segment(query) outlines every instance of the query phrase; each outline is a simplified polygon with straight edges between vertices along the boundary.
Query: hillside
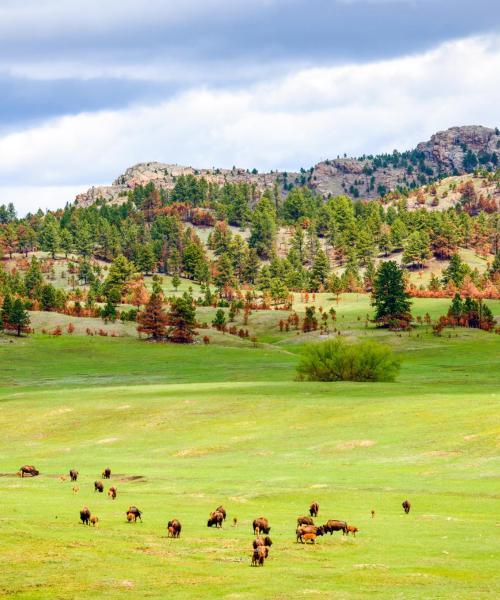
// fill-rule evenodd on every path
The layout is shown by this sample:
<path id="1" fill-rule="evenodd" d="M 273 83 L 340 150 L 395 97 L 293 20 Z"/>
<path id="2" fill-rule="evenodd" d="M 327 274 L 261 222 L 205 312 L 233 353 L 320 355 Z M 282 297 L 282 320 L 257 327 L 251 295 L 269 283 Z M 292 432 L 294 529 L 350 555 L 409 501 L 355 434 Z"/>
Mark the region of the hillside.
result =
<path id="1" fill-rule="evenodd" d="M 129 168 L 109 186 L 93 187 L 76 197 L 76 203 L 80 206 L 88 206 L 100 200 L 119 204 L 129 190 L 152 181 L 157 189 L 172 190 L 178 177 L 182 175 L 192 175 L 218 185 L 226 183 L 247 183 L 254 186 L 261 192 L 266 189 L 271 189 L 277 184 L 283 193 L 295 186 L 308 186 L 325 197 L 346 194 L 354 198 L 375 198 L 398 188 L 414 188 L 431 182 L 445 175 L 456 175 L 471 172 L 478 166 L 497 168 L 500 151 L 500 134 L 499 130 L 478 126 L 462 126 L 435 133 L 428 141 L 419 143 L 415 149 L 401 152 L 395 150 L 392 154 L 370 155 L 354 158 L 339 158 L 326 160 L 307 170 L 301 168 L 301 172 L 279 172 L 259 173 L 255 170 L 234 167 L 230 169 L 204 168 L 197 169 L 192 167 L 156 162 L 141 163 Z"/>

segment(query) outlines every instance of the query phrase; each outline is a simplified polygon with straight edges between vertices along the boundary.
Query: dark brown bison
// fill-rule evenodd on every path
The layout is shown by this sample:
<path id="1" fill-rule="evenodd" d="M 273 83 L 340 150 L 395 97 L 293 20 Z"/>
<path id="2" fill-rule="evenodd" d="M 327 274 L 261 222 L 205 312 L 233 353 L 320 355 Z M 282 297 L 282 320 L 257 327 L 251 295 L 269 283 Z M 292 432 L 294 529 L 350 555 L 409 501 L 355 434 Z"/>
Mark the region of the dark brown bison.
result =
<path id="1" fill-rule="evenodd" d="M 319 504 L 316 502 L 312 502 L 309 509 L 310 515 L 312 517 L 317 517 L 319 513 Z"/>
<path id="2" fill-rule="evenodd" d="M 304 525 L 300 525 L 296 530 L 297 542 L 303 542 L 304 535 L 309 534 L 314 534 L 314 536 L 323 536 L 325 532 L 324 526 Z"/>
<path id="3" fill-rule="evenodd" d="M 265 534 L 269 534 L 271 528 L 267 519 L 263 517 L 258 517 L 260 518 L 256 518 L 253 522 L 253 530 L 255 535 L 258 535 L 263 533 Z"/>
<path id="4" fill-rule="evenodd" d="M 105 479 L 110 479 L 111 475 L 111 469 L 109 468 L 105 468 L 102 473 L 102 478 Z"/>
<path id="5" fill-rule="evenodd" d="M 100 493 L 102 493 L 104 488 L 102 481 L 99 480 L 94 482 L 94 489 L 95 493 L 97 491 Z"/>
<path id="6" fill-rule="evenodd" d="M 347 535 L 350 533 L 352 533 L 354 537 L 359 530 L 356 526 L 352 525 L 347 525 Z"/>
<path id="7" fill-rule="evenodd" d="M 91 513 L 88 507 L 84 506 L 80 511 L 80 519 L 83 525 L 84 524 L 89 525 L 89 521 L 91 516 Z"/>
<path id="8" fill-rule="evenodd" d="M 21 477 L 27 477 L 25 476 L 32 477 L 37 476 L 39 475 L 39 471 L 32 465 L 23 465 L 20 469 Z"/>
<path id="9" fill-rule="evenodd" d="M 258 536 L 253 542 L 253 547 L 254 549 L 258 547 L 258 546 L 262 546 L 271 547 L 272 545 L 272 540 L 268 537 L 270 536 Z"/>
<path id="10" fill-rule="evenodd" d="M 411 508 L 411 505 L 410 501 L 406 500 L 402 503 L 402 506 L 404 510 L 404 511 L 407 515 L 409 513 Z"/>
<path id="11" fill-rule="evenodd" d="M 375 510 L 372 509 L 371 512 L 371 517 L 374 518 L 375 516 Z"/>
<path id="12" fill-rule="evenodd" d="M 297 524 L 298 526 L 303 525 L 314 525 L 313 519 L 310 517 L 305 516 L 301 516 L 297 518 Z"/>
<path id="13" fill-rule="evenodd" d="M 168 537 L 179 538 L 180 536 L 181 531 L 182 527 L 180 522 L 176 519 L 173 519 L 168 522 L 167 526 L 168 532 Z"/>
<path id="14" fill-rule="evenodd" d="M 69 475 L 72 482 L 77 481 L 79 472 L 74 469 L 72 469 L 69 471 Z"/>
<path id="15" fill-rule="evenodd" d="M 129 514 L 133 515 L 134 517 L 134 523 L 138 517 L 142 523 L 142 512 L 138 508 L 134 506 L 130 506 L 127 512 L 127 519 Z"/>
<path id="16" fill-rule="evenodd" d="M 267 558 L 269 554 L 269 549 L 265 546 L 259 546 L 254 549 L 252 557 L 252 566 L 263 566 L 265 558 Z"/>
<path id="17" fill-rule="evenodd" d="M 117 489 L 115 486 L 111 486 L 108 491 L 108 495 L 110 498 L 114 500 L 116 498 L 117 494 Z"/>
<path id="18" fill-rule="evenodd" d="M 207 524 L 208 527 L 216 526 L 216 528 L 222 528 L 222 526 L 224 518 L 222 513 L 217 511 L 214 511 L 210 513 L 209 518 Z"/>
<path id="19" fill-rule="evenodd" d="M 331 536 L 334 531 L 342 531 L 344 536 L 347 534 L 347 524 L 345 521 L 335 520 L 329 520 L 323 525 L 325 533 L 330 533 Z"/>
<path id="20" fill-rule="evenodd" d="M 223 515 L 223 519 L 225 522 L 226 518 L 226 511 L 222 505 L 221 505 L 217 507 L 214 512 L 219 512 Z"/>

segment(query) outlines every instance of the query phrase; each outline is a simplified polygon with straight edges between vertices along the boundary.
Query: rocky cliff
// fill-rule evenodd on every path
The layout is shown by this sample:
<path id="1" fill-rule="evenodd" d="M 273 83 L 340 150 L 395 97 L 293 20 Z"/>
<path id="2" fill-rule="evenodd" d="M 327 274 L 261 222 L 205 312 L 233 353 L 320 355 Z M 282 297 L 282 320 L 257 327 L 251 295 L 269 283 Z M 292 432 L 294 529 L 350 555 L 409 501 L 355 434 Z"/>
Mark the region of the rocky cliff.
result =
<path id="1" fill-rule="evenodd" d="M 325 196 L 346 194 L 352 197 L 374 198 L 399 187 L 416 187 L 427 183 L 443 175 L 455 175 L 472 171 L 479 165 L 496 169 L 500 160 L 500 131 L 479 126 L 452 127 L 433 135 L 429 141 L 420 143 L 413 150 L 388 154 L 363 156 L 358 158 L 339 158 L 318 163 L 315 167 L 300 173 L 271 172 L 263 174 L 243 169 L 198 169 L 178 165 L 155 162 L 141 163 L 129 168 L 109 186 L 93 187 L 76 197 L 76 203 L 81 206 L 87 206 L 99 200 L 114 203 L 124 202 L 128 191 L 138 186 L 153 182 L 157 188 L 169 190 L 175 186 L 176 178 L 182 175 L 191 175 L 204 178 L 209 182 L 217 184 L 245 182 L 256 186 L 260 191 L 278 184 L 284 192 L 293 185 L 306 185 Z"/>

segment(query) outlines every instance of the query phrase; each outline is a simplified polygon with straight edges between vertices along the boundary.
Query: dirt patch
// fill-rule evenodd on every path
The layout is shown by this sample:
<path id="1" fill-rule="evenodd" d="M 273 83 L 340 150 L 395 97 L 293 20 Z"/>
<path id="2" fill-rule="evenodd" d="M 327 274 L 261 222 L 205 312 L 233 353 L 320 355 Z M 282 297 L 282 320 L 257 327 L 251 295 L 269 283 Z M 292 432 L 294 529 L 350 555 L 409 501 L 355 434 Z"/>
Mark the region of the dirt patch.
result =
<path id="1" fill-rule="evenodd" d="M 348 450 L 356 448 L 361 448 L 370 447 L 376 444 L 376 442 L 372 440 L 349 440 L 351 441 L 342 442 L 337 444 L 336 448 L 340 450 Z"/>
<path id="2" fill-rule="evenodd" d="M 146 479 L 146 477 L 141 475 L 125 476 L 119 475 L 116 476 L 122 481 L 145 481 Z"/>
<path id="3" fill-rule="evenodd" d="M 119 440 L 120 439 L 115 437 L 111 437 L 109 438 L 105 438 L 96 442 L 98 444 L 104 444 L 113 443 Z"/>
<path id="4" fill-rule="evenodd" d="M 227 451 L 228 447 L 226 446 L 212 446 L 214 447 L 196 448 L 188 448 L 181 450 L 177 452 L 172 455 L 174 457 L 199 457 L 217 453 Z"/>
<path id="5" fill-rule="evenodd" d="M 434 450 L 436 451 L 432 451 L 424 453 L 424 456 L 431 457 L 447 457 L 460 456 L 462 453 L 459 451 L 448 451 Z"/>

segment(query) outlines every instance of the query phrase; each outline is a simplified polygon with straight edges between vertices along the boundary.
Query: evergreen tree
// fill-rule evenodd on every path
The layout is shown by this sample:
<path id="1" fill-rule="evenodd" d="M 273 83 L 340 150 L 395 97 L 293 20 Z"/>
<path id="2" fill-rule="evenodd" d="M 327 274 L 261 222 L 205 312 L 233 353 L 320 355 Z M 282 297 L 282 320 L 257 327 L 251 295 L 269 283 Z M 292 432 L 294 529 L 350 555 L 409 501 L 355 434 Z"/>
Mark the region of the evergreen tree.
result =
<path id="1" fill-rule="evenodd" d="M 314 291 L 318 291 L 321 286 L 326 286 L 330 267 L 329 263 L 328 258 L 323 250 L 319 250 L 314 260 L 310 275 L 311 289 Z"/>
<path id="2" fill-rule="evenodd" d="M 110 267 L 106 280 L 104 281 L 103 288 L 106 294 L 112 289 L 117 289 L 121 297 L 125 285 L 131 278 L 135 271 L 135 265 L 128 260 L 125 256 L 119 254 L 113 261 Z"/>
<path id="3" fill-rule="evenodd" d="M 13 305 L 13 301 L 11 295 L 7 293 L 3 301 L 2 309 L 0 313 L 0 329 L 8 329 L 9 324 Z"/>
<path id="4" fill-rule="evenodd" d="M 20 337 L 22 332 L 26 330 L 30 323 L 29 313 L 27 312 L 21 299 L 17 298 L 14 302 L 10 311 L 9 324 L 10 327 L 16 330 L 18 338 Z"/>
<path id="5" fill-rule="evenodd" d="M 448 267 L 443 271 L 443 275 L 442 280 L 444 285 L 451 281 L 455 284 L 456 287 L 460 287 L 466 275 L 470 275 L 470 269 L 467 264 L 463 263 L 458 253 L 455 253 L 451 258 Z"/>
<path id="6" fill-rule="evenodd" d="M 32 256 L 31 262 L 29 267 L 25 275 L 25 279 L 24 283 L 28 297 L 33 299 L 38 296 L 41 287 L 43 283 L 43 277 L 39 261 L 35 256 Z"/>
<path id="7" fill-rule="evenodd" d="M 48 216 L 45 221 L 44 226 L 42 230 L 41 237 L 42 249 L 50 253 L 53 259 L 60 248 L 60 233 L 59 226 L 56 220 L 52 217 Z"/>
<path id="8" fill-rule="evenodd" d="M 405 288 L 402 271 L 394 261 L 388 261 L 380 265 L 375 277 L 372 295 L 372 304 L 375 308 L 375 321 L 384 325 L 391 324 L 391 322 L 400 321 L 409 323 L 411 319 L 410 311 L 411 303 Z"/>
<path id="9" fill-rule="evenodd" d="M 181 283 L 181 280 L 177 273 L 172 277 L 172 284 L 174 288 L 174 289 L 177 293 L 177 290 Z"/>
<path id="10" fill-rule="evenodd" d="M 61 250 L 65 253 L 65 258 L 67 258 L 69 254 L 73 251 L 74 244 L 73 237 L 69 229 L 63 228 L 60 234 L 60 246 Z"/>
<path id="11" fill-rule="evenodd" d="M 453 299 L 447 314 L 458 322 L 461 319 L 464 309 L 463 303 L 460 294 L 456 293 Z"/>
<path id="12" fill-rule="evenodd" d="M 155 271 L 156 265 L 156 258 L 153 247 L 152 243 L 147 243 L 140 246 L 137 255 L 137 267 L 139 271 L 145 274 L 151 273 Z"/>
<path id="13" fill-rule="evenodd" d="M 212 320 L 212 324 L 216 329 L 220 331 L 223 330 L 226 324 L 226 318 L 225 314 L 223 310 L 219 308 L 216 312 L 214 319 Z"/>
<path id="14" fill-rule="evenodd" d="M 137 328 L 138 332 L 147 334 L 151 338 L 156 341 L 157 341 L 165 337 L 167 331 L 168 319 L 167 315 L 164 310 L 162 300 L 159 294 L 153 293 L 150 298 L 143 311 L 139 312 L 137 316 L 138 327 Z"/>
<path id="15" fill-rule="evenodd" d="M 41 310 L 46 311 L 54 311 L 57 307 L 57 299 L 56 290 L 54 286 L 50 284 L 46 284 L 41 288 L 40 297 L 40 304 Z"/>
<path id="16" fill-rule="evenodd" d="M 431 256 L 430 247 L 430 242 L 428 234 L 424 231 L 414 231 L 409 237 L 405 244 L 402 260 L 403 264 L 408 265 L 416 265 L 419 267 L 423 266 L 424 262 Z"/>
<path id="17" fill-rule="evenodd" d="M 196 334 L 195 328 L 196 326 L 196 311 L 192 297 L 185 293 L 182 297 L 173 299 L 170 306 L 170 310 L 168 314 L 168 329 L 167 336 L 170 341 L 174 343 L 192 343 Z"/>
<path id="18" fill-rule="evenodd" d="M 260 201 L 256 204 L 252 217 L 252 223 L 250 237 L 248 243 L 250 247 L 254 248 L 259 256 L 264 259 L 268 258 L 272 251 L 274 245 L 276 234 L 275 211 L 272 203 L 264 194 Z"/>

